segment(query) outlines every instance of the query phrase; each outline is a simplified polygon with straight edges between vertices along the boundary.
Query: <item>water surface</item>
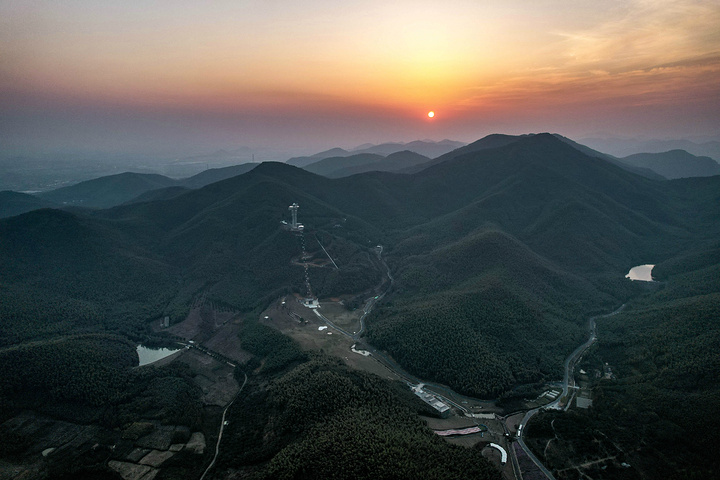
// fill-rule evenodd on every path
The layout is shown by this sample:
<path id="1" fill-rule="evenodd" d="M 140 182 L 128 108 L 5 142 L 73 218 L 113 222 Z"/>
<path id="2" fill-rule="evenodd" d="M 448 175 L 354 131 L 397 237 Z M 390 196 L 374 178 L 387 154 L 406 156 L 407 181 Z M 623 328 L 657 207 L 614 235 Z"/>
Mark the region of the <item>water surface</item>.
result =
<path id="1" fill-rule="evenodd" d="M 652 270 L 655 265 L 647 264 L 638 266 L 632 268 L 626 276 L 628 278 L 631 280 L 644 281 L 650 282 L 654 281 L 651 274 Z"/>
<path id="2" fill-rule="evenodd" d="M 155 348 L 150 348 L 140 345 L 137 346 L 137 351 L 139 358 L 139 366 L 141 366 L 153 363 L 174 353 L 181 349 Z"/>

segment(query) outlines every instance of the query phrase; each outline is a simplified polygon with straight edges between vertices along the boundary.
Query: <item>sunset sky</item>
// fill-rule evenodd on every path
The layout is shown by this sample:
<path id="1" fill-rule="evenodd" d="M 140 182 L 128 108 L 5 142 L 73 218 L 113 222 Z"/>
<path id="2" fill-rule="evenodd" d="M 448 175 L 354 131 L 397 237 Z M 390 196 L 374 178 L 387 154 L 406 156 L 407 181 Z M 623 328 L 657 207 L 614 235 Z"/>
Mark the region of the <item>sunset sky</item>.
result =
<path id="1" fill-rule="evenodd" d="M 599 1 L 513 0 L 376 1 L 184 0 L 66 0 L 60 1 L 0 0 L 0 148 L 9 151 L 95 150 L 102 151 L 173 151 L 240 146 L 318 149 L 372 142 L 451 138 L 470 142 L 490 133 L 556 132 L 575 138 L 603 135 L 673 138 L 720 135 L 720 1 L 612 0 Z"/>

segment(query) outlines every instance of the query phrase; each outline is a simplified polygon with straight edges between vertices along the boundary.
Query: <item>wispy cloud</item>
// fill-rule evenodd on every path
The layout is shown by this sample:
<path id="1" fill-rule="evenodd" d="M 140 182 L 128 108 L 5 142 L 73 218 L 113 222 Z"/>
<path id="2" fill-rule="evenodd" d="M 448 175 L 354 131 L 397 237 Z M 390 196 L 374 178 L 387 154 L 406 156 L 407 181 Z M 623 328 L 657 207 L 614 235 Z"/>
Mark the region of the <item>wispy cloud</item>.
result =
<path id="1" fill-rule="evenodd" d="M 527 108 L 552 105 L 613 103 L 627 105 L 676 104 L 720 98 L 720 31 L 720 3 L 706 1 L 636 0 L 624 3 L 590 28 L 556 33 L 564 40 L 556 45 L 557 50 L 542 65 L 523 70 L 488 85 L 470 89 L 465 99 L 457 104 L 460 109 L 484 108 L 492 110 L 522 105 Z"/>
<path id="2" fill-rule="evenodd" d="M 589 29 L 557 33 L 565 38 L 564 45 L 565 66 L 569 68 L 585 69 L 598 68 L 615 73 L 646 68 L 651 65 L 676 62 L 720 52 L 720 3 L 712 1 L 668 0 L 636 0 L 625 3 L 625 7 L 610 18 Z"/>

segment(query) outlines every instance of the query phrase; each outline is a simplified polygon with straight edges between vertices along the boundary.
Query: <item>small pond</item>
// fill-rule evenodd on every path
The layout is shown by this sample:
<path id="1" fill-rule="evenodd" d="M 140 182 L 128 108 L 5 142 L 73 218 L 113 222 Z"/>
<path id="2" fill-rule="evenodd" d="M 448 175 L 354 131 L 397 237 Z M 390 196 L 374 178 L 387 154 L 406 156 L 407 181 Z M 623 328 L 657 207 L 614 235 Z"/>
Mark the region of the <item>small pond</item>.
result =
<path id="1" fill-rule="evenodd" d="M 137 351 L 139 358 L 139 366 L 141 366 L 153 363 L 174 353 L 181 350 L 180 349 L 158 348 L 151 348 L 140 345 L 137 346 Z"/>
<path id="2" fill-rule="evenodd" d="M 632 268 L 626 276 L 628 278 L 631 280 L 643 281 L 650 282 L 654 281 L 651 274 L 653 269 L 655 265 L 647 264 L 638 266 Z"/>

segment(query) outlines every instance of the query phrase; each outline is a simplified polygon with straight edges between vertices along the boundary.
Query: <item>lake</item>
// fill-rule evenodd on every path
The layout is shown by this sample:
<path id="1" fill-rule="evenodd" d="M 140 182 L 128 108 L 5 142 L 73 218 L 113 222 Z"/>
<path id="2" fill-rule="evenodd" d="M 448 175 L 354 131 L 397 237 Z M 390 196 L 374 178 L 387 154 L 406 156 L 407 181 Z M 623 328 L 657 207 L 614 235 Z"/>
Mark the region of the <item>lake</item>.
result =
<path id="1" fill-rule="evenodd" d="M 632 268 L 626 276 L 628 278 L 631 280 L 645 281 L 650 282 L 654 281 L 651 274 L 652 270 L 655 265 L 646 264 L 638 266 Z"/>
<path id="2" fill-rule="evenodd" d="M 137 351 L 139 358 L 139 366 L 141 366 L 153 363 L 174 353 L 182 349 L 154 348 L 150 348 L 140 345 L 137 346 Z"/>

